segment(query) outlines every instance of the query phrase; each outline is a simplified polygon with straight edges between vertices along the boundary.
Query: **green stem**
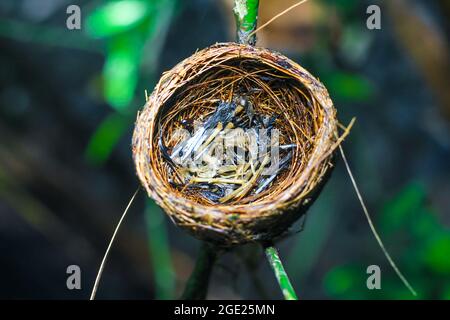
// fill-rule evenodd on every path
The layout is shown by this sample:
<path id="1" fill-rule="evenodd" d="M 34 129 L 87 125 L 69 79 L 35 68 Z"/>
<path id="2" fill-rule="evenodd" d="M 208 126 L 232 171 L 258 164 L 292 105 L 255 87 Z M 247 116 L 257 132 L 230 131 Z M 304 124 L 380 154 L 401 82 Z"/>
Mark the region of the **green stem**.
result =
<path id="1" fill-rule="evenodd" d="M 272 246 L 265 247 L 265 252 L 269 262 L 274 272 L 276 277 L 285 299 L 288 300 L 296 300 L 298 299 L 294 289 L 292 285 L 284 268 L 276 248 Z"/>
<path id="2" fill-rule="evenodd" d="M 194 269 L 190 277 L 187 282 L 185 289 L 180 299 L 189 300 L 201 300 L 205 299 L 207 294 L 209 283 L 210 276 L 215 262 L 217 258 L 217 247 L 205 242 L 203 242 L 198 256 L 196 262 Z"/>
<path id="3" fill-rule="evenodd" d="M 256 34 L 249 35 L 256 29 L 257 24 L 258 14 L 259 0 L 234 0 L 234 9 L 233 9 L 236 21 L 237 33 L 237 41 L 242 44 L 255 45 L 256 43 Z"/>

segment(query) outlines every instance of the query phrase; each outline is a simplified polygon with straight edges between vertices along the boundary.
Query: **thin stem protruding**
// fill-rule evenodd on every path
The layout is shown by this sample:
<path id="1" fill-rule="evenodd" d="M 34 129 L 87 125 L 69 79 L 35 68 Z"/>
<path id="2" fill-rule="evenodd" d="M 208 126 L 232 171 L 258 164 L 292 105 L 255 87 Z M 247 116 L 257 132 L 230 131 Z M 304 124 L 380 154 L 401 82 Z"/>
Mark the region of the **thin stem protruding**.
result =
<path id="1" fill-rule="evenodd" d="M 256 36 L 253 32 L 256 28 L 257 24 L 258 14 L 259 0 L 235 0 L 234 3 L 234 9 L 233 9 L 236 21 L 237 35 L 237 41 L 242 44 L 255 45 L 256 43 Z"/>
<path id="2" fill-rule="evenodd" d="M 129 209 L 140 189 L 140 187 L 138 187 L 129 202 L 127 206 L 117 224 L 112 236 L 105 253 L 104 255 L 97 274 L 92 291 L 90 296 L 90 300 L 94 300 L 96 295 L 96 294 L 103 271 L 111 249 L 117 234 L 124 219 Z"/>

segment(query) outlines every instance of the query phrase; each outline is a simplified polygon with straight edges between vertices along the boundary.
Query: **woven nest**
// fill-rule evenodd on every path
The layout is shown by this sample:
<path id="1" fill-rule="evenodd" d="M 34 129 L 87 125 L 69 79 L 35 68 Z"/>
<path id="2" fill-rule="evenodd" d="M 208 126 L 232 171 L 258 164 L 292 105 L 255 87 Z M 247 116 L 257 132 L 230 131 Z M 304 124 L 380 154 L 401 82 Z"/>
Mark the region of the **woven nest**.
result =
<path id="1" fill-rule="evenodd" d="M 283 55 L 266 49 L 232 43 L 222 43 L 199 51 L 163 74 L 137 119 L 132 143 L 134 159 L 138 176 L 148 193 L 169 216 L 175 224 L 187 230 L 200 239 L 227 246 L 256 241 L 271 241 L 285 234 L 293 222 L 303 215 L 319 193 L 333 166 L 333 152 L 338 145 L 336 111 L 325 87 L 307 71 Z M 161 145 L 172 151 L 178 140 L 174 132 L 182 126 L 183 119 L 205 119 L 212 114 L 217 106 L 217 101 L 230 101 L 235 95 L 245 95 L 251 101 L 256 113 L 265 116 L 276 115 L 275 127 L 279 130 L 281 143 L 296 144 L 288 169 L 282 171 L 264 192 L 257 194 L 250 193 L 225 203 L 213 203 L 186 188 L 175 187 L 173 183 L 174 173 L 164 155 Z"/>

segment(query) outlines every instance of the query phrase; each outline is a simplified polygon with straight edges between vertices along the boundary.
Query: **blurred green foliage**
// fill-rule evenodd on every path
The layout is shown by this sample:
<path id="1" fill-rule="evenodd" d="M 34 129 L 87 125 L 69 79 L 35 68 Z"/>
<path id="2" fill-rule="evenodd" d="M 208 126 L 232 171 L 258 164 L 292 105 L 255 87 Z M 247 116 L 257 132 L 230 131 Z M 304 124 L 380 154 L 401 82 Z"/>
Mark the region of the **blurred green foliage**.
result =
<path id="1" fill-rule="evenodd" d="M 379 215 L 379 229 L 389 247 L 393 252 L 396 244 L 401 243 L 401 247 L 406 249 L 400 253 L 394 254 L 400 268 L 418 292 L 418 298 L 425 299 L 450 299 L 450 232 L 438 219 L 437 215 L 433 208 L 428 204 L 425 186 L 421 182 L 413 181 L 406 185 L 401 191 L 385 204 Z M 383 263 L 381 277 L 381 290 L 368 290 L 366 286 L 367 274 L 365 265 L 353 263 L 333 268 L 324 279 L 324 288 L 328 295 L 334 298 L 345 299 L 412 299 L 413 297 L 407 290 L 396 276 L 387 263 Z"/>
<path id="2" fill-rule="evenodd" d="M 151 12 L 150 8 L 156 1 L 126 0 L 128 1 L 112 1 L 107 3 L 93 11 L 88 18 L 86 26 L 88 34 L 96 38 L 103 38 L 121 34 L 127 31 L 131 31 L 147 20 L 151 20 Z"/>
<path id="3" fill-rule="evenodd" d="M 374 91 L 373 85 L 365 78 L 361 75 L 337 71 L 336 69 L 332 72 L 327 72 L 322 75 L 322 79 L 327 88 L 329 88 L 330 92 L 334 98 L 338 99 L 339 101 L 346 102 L 350 101 L 355 102 L 367 101 L 373 97 Z"/>
<path id="4" fill-rule="evenodd" d="M 105 41 L 105 60 L 102 73 L 103 93 L 104 99 L 114 109 L 100 124 L 92 136 L 86 149 L 85 158 L 92 164 L 101 165 L 108 159 L 112 151 L 122 137 L 132 125 L 137 109 L 143 105 L 144 91 L 138 101 L 134 101 L 139 80 L 153 79 L 156 67 L 142 68 L 146 59 L 152 63 L 156 62 L 166 33 L 167 33 L 177 0 L 120 0 L 118 1 L 108 1 L 93 10 L 87 18 L 85 29 L 90 38 Z M 165 224 L 161 211 L 152 200 L 148 200 L 145 212 L 149 252 L 151 259 L 155 285 L 155 298 L 160 299 L 167 299 L 174 298 L 175 280 Z M 145 83 L 145 87 L 150 88 L 154 83 Z M 151 48 L 150 52 L 146 53 L 146 48 Z"/>
<path id="5" fill-rule="evenodd" d="M 129 105 L 133 98 L 138 81 L 139 74 L 138 65 L 143 44 L 139 38 L 127 35 L 111 38 L 109 52 L 106 59 L 103 71 L 104 96 L 108 103 L 119 112 L 127 111 Z"/>
<path id="6" fill-rule="evenodd" d="M 130 117 L 129 116 L 125 116 L 119 113 L 111 113 L 102 122 L 92 136 L 86 150 L 86 156 L 90 163 L 99 164 L 105 162 L 111 151 L 129 127 Z"/>
<path id="7" fill-rule="evenodd" d="M 120 0 L 118 1 L 109 1 L 94 9 L 87 17 L 85 30 L 90 38 L 105 41 L 105 61 L 102 74 L 103 94 L 105 101 L 112 107 L 114 112 L 126 115 L 135 113 L 138 107 L 142 105 L 142 101 L 134 101 L 140 78 L 151 79 L 156 68 L 150 68 L 141 71 L 145 59 L 152 60 L 153 56 L 158 56 L 161 45 L 161 39 L 166 34 L 177 0 Z M 134 119 L 129 117 L 107 116 L 94 133 L 86 150 L 86 157 L 89 162 L 95 164 L 100 164 L 107 160 L 112 151 L 124 133 L 124 128 L 132 124 Z M 146 56 L 147 47 L 153 48 L 151 52 Z M 148 88 L 154 83 L 147 83 Z M 144 78 L 141 73 L 147 73 Z M 113 121 L 117 125 L 110 125 Z M 143 91 L 141 97 L 145 97 Z"/>
<path id="8" fill-rule="evenodd" d="M 96 9 L 87 17 L 86 24 L 86 30 L 89 36 L 96 39 L 104 39 L 106 43 L 105 63 L 103 73 L 104 95 L 107 102 L 115 109 L 120 112 L 125 112 L 129 108 L 135 92 L 139 77 L 139 68 L 145 43 L 150 39 L 157 29 L 158 19 L 160 19 L 159 10 L 163 10 L 163 5 L 170 0 L 149 1 L 137 0 L 121 0 L 108 2 Z"/>
<path id="9" fill-rule="evenodd" d="M 358 0 L 323 0 L 324 2 L 334 6 L 343 14 L 350 14 L 354 12 L 360 3 L 360 1 Z"/>

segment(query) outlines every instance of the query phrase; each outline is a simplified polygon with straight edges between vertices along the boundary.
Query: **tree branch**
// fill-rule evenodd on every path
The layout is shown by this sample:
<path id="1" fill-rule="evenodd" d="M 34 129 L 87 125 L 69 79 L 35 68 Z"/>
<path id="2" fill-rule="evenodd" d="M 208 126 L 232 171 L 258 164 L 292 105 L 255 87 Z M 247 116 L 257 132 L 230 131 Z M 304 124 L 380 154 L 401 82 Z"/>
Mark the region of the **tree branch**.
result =
<path id="1" fill-rule="evenodd" d="M 207 294 L 209 283 L 210 276 L 215 262 L 217 258 L 217 254 L 218 248 L 215 246 L 205 242 L 203 242 L 198 256 L 196 262 L 194 269 L 190 277 L 187 282 L 185 289 L 180 299 L 189 300 L 201 300 L 205 299 Z"/>

